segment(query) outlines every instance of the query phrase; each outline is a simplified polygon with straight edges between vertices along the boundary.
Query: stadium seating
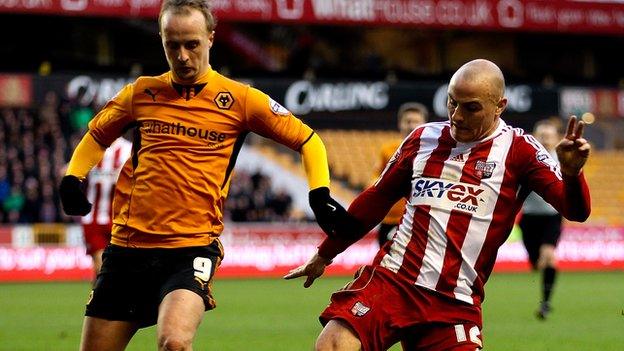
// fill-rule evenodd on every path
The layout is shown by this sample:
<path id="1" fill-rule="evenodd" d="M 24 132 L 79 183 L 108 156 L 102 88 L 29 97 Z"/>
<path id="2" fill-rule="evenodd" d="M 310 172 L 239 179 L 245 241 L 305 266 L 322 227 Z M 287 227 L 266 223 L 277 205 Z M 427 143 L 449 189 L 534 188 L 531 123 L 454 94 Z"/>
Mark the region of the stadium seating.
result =
<path id="1" fill-rule="evenodd" d="M 590 187 L 592 198 L 592 213 L 590 217 L 590 221 L 597 224 L 620 225 L 624 224 L 624 212 L 623 208 L 624 202 L 624 189 L 621 185 L 621 181 L 624 174 L 624 153 L 620 151 L 595 151 L 590 157 L 585 169 L 586 176 Z"/>
<path id="2" fill-rule="evenodd" d="M 281 148 L 276 147 L 275 143 L 258 143 L 254 145 L 254 149 L 261 153 L 264 156 L 274 161 L 286 170 L 293 174 L 305 179 L 306 175 L 301 164 L 300 158 L 292 153 L 286 152 Z M 348 205 L 353 200 L 357 194 L 356 190 L 348 186 L 343 185 L 339 179 L 334 179 L 331 184 L 332 193 L 337 200 L 344 205 Z M 330 171 L 334 177 L 334 171 L 333 166 L 330 161 Z"/>
<path id="3" fill-rule="evenodd" d="M 319 134 L 326 144 L 328 154 L 328 158 L 333 176 L 346 180 L 352 187 L 359 190 L 368 186 L 375 178 L 375 170 L 374 168 L 380 157 L 380 146 L 389 140 L 395 139 L 400 137 L 399 133 L 394 131 L 374 130 L 319 130 Z"/>

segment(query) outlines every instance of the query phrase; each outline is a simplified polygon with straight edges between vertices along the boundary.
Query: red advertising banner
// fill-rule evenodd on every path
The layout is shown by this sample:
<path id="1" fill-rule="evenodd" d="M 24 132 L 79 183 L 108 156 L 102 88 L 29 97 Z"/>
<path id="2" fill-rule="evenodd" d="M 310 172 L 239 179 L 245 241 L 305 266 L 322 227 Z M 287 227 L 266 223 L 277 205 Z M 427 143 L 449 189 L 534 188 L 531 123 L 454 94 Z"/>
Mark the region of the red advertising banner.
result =
<path id="1" fill-rule="evenodd" d="M 5 247 L 0 246 L 0 282 L 17 281 L 51 281 L 90 280 L 93 274 L 91 258 L 85 254 L 85 249 L 81 247 L 41 247 L 21 248 Z"/>
<path id="2" fill-rule="evenodd" d="M 0 74 L 0 107 L 26 107 L 31 105 L 33 98 L 32 77 L 29 75 Z"/>
<path id="3" fill-rule="evenodd" d="M 300 225 L 277 224 L 273 225 L 242 225 L 232 226 L 222 236 L 225 252 L 225 257 L 217 273 L 218 278 L 281 277 L 291 269 L 304 263 L 316 252 L 316 248 L 324 236 L 315 225 Z M 17 281 L 88 280 L 92 278 L 92 268 L 91 261 L 81 246 L 71 247 L 30 246 L 26 247 L 3 245 L 0 249 L 0 282 Z M 599 226 L 567 226 L 557 248 L 558 266 L 563 270 L 624 270 L 624 228 Z M 336 258 L 326 271 L 326 275 L 352 275 L 358 267 L 370 263 L 378 249 L 374 235 L 369 234 Z M 527 256 L 520 240 L 506 242 L 500 249 L 494 270 L 498 272 L 529 271 Z"/>
<path id="4" fill-rule="evenodd" d="M 624 34 L 624 3 L 619 1 L 541 0 L 212 0 L 214 11 L 220 21 L 294 22 L 292 23 L 375 25 L 393 25 L 444 28 L 458 28 L 488 30 L 514 30 L 533 31 Z M 42 13 L 64 15 L 125 17 L 157 17 L 160 5 L 160 0 L 0 0 L 0 12 L 27 13 Z"/>
<path id="5" fill-rule="evenodd" d="M 586 112 L 591 112 L 595 114 L 600 118 L 624 117 L 624 90 L 603 88 L 602 89 L 577 87 L 565 87 L 560 90 L 560 115 L 572 115 L 570 114 L 580 115 Z"/>
<path id="6" fill-rule="evenodd" d="M 12 13 L 51 14 L 55 15 L 74 16 L 98 16 L 121 17 L 148 17 L 157 18 L 162 0 L 0 0 L 0 13 Z"/>
<path id="7" fill-rule="evenodd" d="M 619 270 L 624 269 L 624 228 L 594 225 L 580 225 L 568 224 L 564 229 L 556 250 L 557 262 L 559 269 L 568 271 L 581 270 Z M 522 242 L 518 241 L 507 241 L 499 250 L 494 271 L 525 271 L 529 268 L 527 255 Z"/>
<path id="8" fill-rule="evenodd" d="M 239 226 L 223 233 L 221 238 L 225 251 L 225 257 L 222 262 L 218 275 L 224 277 L 245 275 L 258 276 L 278 276 L 286 274 L 289 270 L 306 262 L 316 251 L 325 236 L 316 225 L 298 225 L 290 226 L 282 224 L 254 226 Z M 375 234 L 371 233 L 350 247 L 342 254 L 335 258 L 333 264 L 328 267 L 326 274 L 331 275 L 337 275 L 353 274 L 357 268 L 370 262 L 378 250 L 378 246 Z"/>

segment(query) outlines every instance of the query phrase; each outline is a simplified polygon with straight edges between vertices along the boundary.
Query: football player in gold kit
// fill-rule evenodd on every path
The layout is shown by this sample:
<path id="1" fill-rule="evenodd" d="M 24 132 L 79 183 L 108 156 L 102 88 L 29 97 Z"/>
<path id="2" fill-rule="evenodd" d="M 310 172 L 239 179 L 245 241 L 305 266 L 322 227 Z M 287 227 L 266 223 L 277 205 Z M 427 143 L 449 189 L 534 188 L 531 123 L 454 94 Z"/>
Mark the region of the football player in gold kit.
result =
<path id="1" fill-rule="evenodd" d="M 400 137 L 386 142 L 382 145 L 373 176 L 376 181 L 404 139 L 417 127 L 427 122 L 429 113 L 427 107 L 422 104 L 415 102 L 406 102 L 400 106 L 397 114 Z M 382 246 L 391 239 L 394 234 L 402 216 L 406 200 L 402 197 L 389 211 L 380 224 L 377 233 L 379 246 Z"/>
<path id="2" fill-rule="evenodd" d="M 209 64 L 209 52 L 214 40 L 215 23 L 207 0 L 164 0 L 159 18 L 160 36 L 170 71 L 158 76 L 143 76 L 123 88 L 90 122 L 88 131 L 76 148 L 59 189 L 63 209 L 69 215 L 85 215 L 92 209 L 83 192 L 83 182 L 90 169 L 100 161 L 106 148 L 127 130 L 134 128 L 133 153 L 123 167 L 116 186 L 113 207 L 113 223 L 111 243 L 104 252 L 102 268 L 87 306 L 80 350 L 123 350 L 139 328 L 157 324 L 158 350 L 191 350 L 194 336 L 205 311 L 216 307 L 210 291 L 212 278 L 223 257 L 223 249 L 218 238 L 223 229 L 223 209 L 235 161 L 247 133 L 253 132 L 276 141 L 300 152 L 311 190 L 309 194 L 310 204 L 322 229 L 332 232 L 334 219 L 345 211 L 329 194 L 329 176 L 325 148 L 320 138 L 304 123 L 261 91 L 229 79 L 214 71 Z"/>

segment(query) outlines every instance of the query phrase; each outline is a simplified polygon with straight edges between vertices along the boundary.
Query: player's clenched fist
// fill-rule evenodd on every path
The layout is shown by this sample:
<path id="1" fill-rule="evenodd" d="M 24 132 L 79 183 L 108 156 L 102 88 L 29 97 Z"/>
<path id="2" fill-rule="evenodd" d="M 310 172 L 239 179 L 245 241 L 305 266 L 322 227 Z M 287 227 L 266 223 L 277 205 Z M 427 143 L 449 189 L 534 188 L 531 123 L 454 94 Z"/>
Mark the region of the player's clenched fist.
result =
<path id="1" fill-rule="evenodd" d="M 83 216 L 87 214 L 91 211 L 92 205 L 87 199 L 83 191 L 84 185 L 80 179 L 72 175 L 67 175 L 62 178 L 59 188 L 59 194 L 64 212 L 68 215 L 72 215 Z"/>

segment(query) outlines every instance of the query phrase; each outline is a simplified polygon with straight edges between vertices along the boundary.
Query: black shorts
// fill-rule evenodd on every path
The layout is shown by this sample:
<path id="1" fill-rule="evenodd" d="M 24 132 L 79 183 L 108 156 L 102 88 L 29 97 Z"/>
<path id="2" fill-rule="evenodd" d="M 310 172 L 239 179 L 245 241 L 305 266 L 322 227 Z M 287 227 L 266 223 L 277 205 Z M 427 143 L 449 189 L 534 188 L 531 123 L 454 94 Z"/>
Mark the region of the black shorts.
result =
<path id="1" fill-rule="evenodd" d="M 519 225 L 522 231 L 522 236 L 525 247 L 528 253 L 531 264 L 535 267 L 536 264 L 539 257 L 539 252 L 541 245 L 548 244 L 556 246 L 561 233 L 562 217 L 560 214 L 548 215 L 539 215 L 523 214 Z"/>
<path id="2" fill-rule="evenodd" d="M 186 289 L 194 292 L 201 296 L 205 305 L 205 310 L 213 309 L 216 305 L 211 293 L 212 278 L 223 257 L 223 250 L 219 241 L 215 240 L 210 246 L 169 249 L 126 248 L 110 244 L 103 253 L 103 264 L 86 307 L 85 315 L 110 320 L 137 322 L 140 328 L 157 324 L 158 308 L 163 298 L 170 292 L 177 289 Z"/>

